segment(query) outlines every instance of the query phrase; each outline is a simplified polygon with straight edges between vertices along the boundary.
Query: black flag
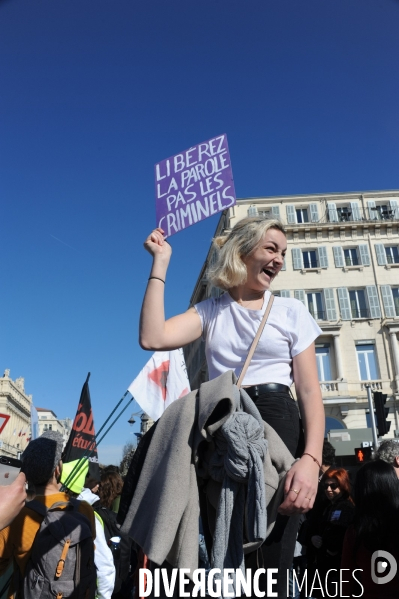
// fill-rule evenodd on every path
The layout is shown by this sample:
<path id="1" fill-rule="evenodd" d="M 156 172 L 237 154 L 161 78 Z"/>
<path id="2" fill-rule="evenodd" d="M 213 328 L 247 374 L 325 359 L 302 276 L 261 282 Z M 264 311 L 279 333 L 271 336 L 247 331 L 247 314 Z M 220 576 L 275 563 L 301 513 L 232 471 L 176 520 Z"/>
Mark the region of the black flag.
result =
<path id="1" fill-rule="evenodd" d="M 66 487 L 75 492 L 79 493 L 84 485 L 86 476 L 100 480 L 100 473 L 96 443 L 94 423 L 88 380 L 89 382 L 90 372 L 83 386 L 76 415 L 73 424 L 70 436 L 63 452 L 63 470 L 61 481 Z"/>

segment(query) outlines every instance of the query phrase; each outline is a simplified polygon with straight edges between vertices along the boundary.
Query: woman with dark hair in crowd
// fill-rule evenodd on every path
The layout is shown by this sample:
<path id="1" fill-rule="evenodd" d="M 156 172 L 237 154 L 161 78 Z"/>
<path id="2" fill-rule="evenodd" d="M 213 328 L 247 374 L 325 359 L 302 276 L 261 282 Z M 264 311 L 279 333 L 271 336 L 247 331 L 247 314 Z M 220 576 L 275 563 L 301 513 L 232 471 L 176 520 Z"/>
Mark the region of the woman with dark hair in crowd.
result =
<path id="1" fill-rule="evenodd" d="M 99 487 L 97 493 L 100 499 L 97 503 L 93 504 L 93 508 L 100 516 L 104 524 L 104 531 L 107 542 L 113 553 L 115 568 L 115 584 L 113 598 L 123 599 L 130 596 L 131 586 L 130 572 L 131 556 L 131 541 L 128 536 L 121 532 L 116 520 L 117 515 L 112 508 L 115 501 L 122 493 L 123 485 L 123 480 L 119 473 L 115 471 L 108 470 L 102 473 Z"/>
<path id="2" fill-rule="evenodd" d="M 399 561 L 398 541 L 399 537 L 399 482 L 393 466 L 381 460 L 377 460 L 364 464 L 357 473 L 355 485 L 356 516 L 353 524 L 348 530 L 345 537 L 342 556 L 341 567 L 353 571 L 359 569 L 356 575 L 364 590 L 357 584 L 355 579 L 351 577 L 350 582 L 343 586 L 343 595 L 361 595 L 363 599 L 397 599 L 399 595 L 399 579 L 397 571 L 397 565 Z M 380 552 L 379 556 L 374 552 Z"/>
<path id="3" fill-rule="evenodd" d="M 346 531 L 354 518 L 354 503 L 351 497 L 350 482 L 348 472 L 342 468 L 330 468 L 324 474 L 321 484 L 328 502 L 317 525 L 316 533 L 312 535 L 310 540 L 315 549 L 315 561 L 314 565 L 319 575 L 323 591 L 313 590 L 312 597 L 326 596 L 326 591 L 332 596 L 336 596 L 343 542 Z"/>

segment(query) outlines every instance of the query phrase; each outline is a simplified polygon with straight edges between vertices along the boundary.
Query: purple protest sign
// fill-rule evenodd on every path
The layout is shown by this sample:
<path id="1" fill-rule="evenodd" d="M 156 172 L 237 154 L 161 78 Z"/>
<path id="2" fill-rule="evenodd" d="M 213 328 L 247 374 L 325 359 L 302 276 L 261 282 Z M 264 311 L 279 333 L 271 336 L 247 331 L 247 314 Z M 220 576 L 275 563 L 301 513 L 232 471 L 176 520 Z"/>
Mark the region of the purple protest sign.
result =
<path id="1" fill-rule="evenodd" d="M 157 226 L 165 230 L 165 236 L 170 236 L 192 225 L 234 205 L 236 201 L 232 171 L 226 135 L 224 134 L 192 147 L 155 165 L 156 212 Z"/>

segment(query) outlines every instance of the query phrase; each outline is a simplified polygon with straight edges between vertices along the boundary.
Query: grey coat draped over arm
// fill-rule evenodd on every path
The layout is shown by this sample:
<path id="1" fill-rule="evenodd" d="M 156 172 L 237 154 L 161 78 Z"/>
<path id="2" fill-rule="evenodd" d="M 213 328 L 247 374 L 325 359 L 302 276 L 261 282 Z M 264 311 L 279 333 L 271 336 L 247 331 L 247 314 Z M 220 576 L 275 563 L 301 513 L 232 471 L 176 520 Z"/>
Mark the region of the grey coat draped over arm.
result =
<path id="1" fill-rule="evenodd" d="M 159 421 L 146 456 L 134 496 L 122 528 L 139 545 L 150 560 L 159 565 L 165 561 L 177 568 L 186 568 L 192 571 L 198 567 L 199 501 L 195 462 L 197 449 L 200 442 L 205 440 L 211 442 L 214 434 L 237 409 L 237 393 L 244 412 L 252 412 L 254 405 L 243 389 L 239 391 L 234 383 L 236 379 L 233 371 L 229 371 L 202 385 L 199 389 L 172 403 L 166 410 Z M 283 478 L 295 460 L 280 438 L 270 426 L 264 423 L 268 449 L 263 461 L 268 519 L 268 535 L 272 529 L 283 494 Z M 210 502 L 217 505 L 221 484 L 213 483 L 210 489 Z"/>

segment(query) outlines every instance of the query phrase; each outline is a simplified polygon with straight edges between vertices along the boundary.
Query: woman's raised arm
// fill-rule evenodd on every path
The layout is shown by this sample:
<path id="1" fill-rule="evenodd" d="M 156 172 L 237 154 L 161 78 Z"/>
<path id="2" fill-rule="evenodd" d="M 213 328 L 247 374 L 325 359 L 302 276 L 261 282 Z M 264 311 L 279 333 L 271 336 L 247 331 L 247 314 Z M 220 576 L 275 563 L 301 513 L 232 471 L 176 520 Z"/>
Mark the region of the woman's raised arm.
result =
<path id="1" fill-rule="evenodd" d="M 170 350 L 179 348 L 193 341 L 201 336 L 201 322 L 198 314 L 195 309 L 191 308 L 186 312 L 165 321 L 164 300 L 164 292 L 166 275 L 172 251 L 171 247 L 168 242 L 164 239 L 163 230 L 158 228 L 149 235 L 144 244 L 145 249 L 153 256 L 153 263 L 141 311 L 139 341 L 142 348 L 148 350 Z"/>

